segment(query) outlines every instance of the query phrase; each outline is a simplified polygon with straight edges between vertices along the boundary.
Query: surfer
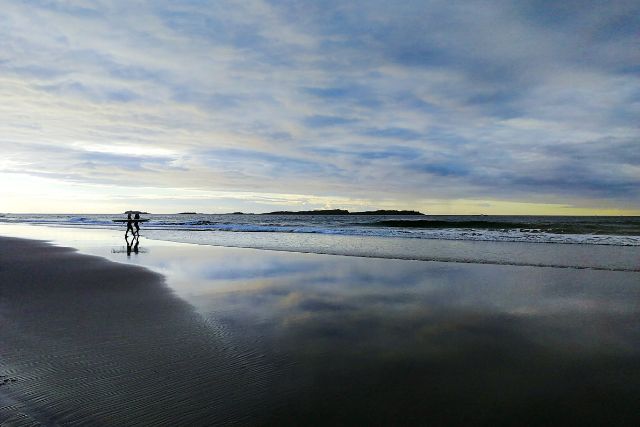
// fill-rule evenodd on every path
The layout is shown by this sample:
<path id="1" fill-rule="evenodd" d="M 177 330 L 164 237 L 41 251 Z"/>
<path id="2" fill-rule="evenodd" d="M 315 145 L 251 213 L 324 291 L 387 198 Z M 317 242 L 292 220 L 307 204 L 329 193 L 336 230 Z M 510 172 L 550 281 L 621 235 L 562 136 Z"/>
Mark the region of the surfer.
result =
<path id="1" fill-rule="evenodd" d="M 128 213 L 127 222 L 127 229 L 125 235 L 125 240 L 127 237 L 130 230 L 133 236 L 135 233 L 133 227 L 134 222 L 131 217 L 131 213 Z M 136 223 L 136 228 L 137 226 L 137 221 Z"/>
<path id="2" fill-rule="evenodd" d="M 135 235 L 139 237 L 139 231 L 140 229 L 139 224 L 140 216 L 137 212 L 134 217 L 133 226 L 134 224 L 135 230 Z M 133 230 L 132 231 L 133 233 Z"/>

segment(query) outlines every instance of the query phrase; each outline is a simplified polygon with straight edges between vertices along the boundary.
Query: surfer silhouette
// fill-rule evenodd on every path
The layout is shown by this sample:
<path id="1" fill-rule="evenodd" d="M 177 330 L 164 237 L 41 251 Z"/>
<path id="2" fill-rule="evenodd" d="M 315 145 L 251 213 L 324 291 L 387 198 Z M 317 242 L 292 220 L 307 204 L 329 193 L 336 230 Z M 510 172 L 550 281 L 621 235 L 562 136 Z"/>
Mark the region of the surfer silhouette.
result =
<path id="1" fill-rule="evenodd" d="M 135 232 L 133 227 L 134 221 L 132 220 L 131 213 L 128 213 L 127 222 L 127 229 L 125 235 L 125 240 L 127 237 L 130 230 L 133 236 L 134 234 L 135 236 Z M 136 215 L 136 216 L 140 217 L 137 215 Z"/>
<path id="2" fill-rule="evenodd" d="M 139 237 L 140 226 L 139 225 L 140 216 L 137 212 L 134 217 L 134 219 L 133 224 L 135 228 L 135 232 L 134 235 Z M 133 230 L 132 231 L 133 233 Z"/>

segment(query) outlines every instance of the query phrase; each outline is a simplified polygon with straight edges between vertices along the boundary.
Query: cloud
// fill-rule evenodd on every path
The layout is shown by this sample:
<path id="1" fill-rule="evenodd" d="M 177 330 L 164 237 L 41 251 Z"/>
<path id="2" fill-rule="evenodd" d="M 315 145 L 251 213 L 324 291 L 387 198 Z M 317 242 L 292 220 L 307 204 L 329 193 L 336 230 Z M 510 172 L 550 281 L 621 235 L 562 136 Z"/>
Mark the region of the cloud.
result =
<path id="1" fill-rule="evenodd" d="M 232 174 L 234 168 L 243 169 L 247 169 L 249 173 L 263 173 L 269 176 L 281 176 L 285 178 L 292 178 L 297 176 L 306 177 L 311 177 L 316 176 L 321 178 L 327 176 L 334 175 L 339 175 L 341 171 L 330 164 L 298 158 L 250 150 L 230 149 L 214 149 L 201 154 L 206 157 L 206 163 L 215 166 L 219 166 L 223 168 L 229 168 Z"/>
<path id="2" fill-rule="evenodd" d="M 309 127 L 313 128 L 328 127 L 344 125 L 356 122 L 357 119 L 341 117 L 339 116 L 314 115 L 304 119 L 304 124 Z"/>
<path id="3" fill-rule="evenodd" d="M 253 0 L 245 2 L 38 2 L 5 4 L 0 29 L 0 147 L 6 159 L 29 164 L 21 172 L 90 184 L 143 185 L 179 189 L 298 194 L 404 205 L 413 200 L 459 198 L 602 206 L 621 205 L 640 210 L 638 158 L 640 95 L 637 44 L 640 8 L 635 1 L 618 0 L 606 6 L 599 2 L 509 2 L 457 3 L 442 1 L 405 1 L 400 5 L 376 0 L 347 2 L 287 0 L 277 1 Z M 143 147 L 137 155 L 78 151 L 78 144 Z M 143 155 L 144 147 L 172 152 L 168 158 Z M 16 172 L 15 164 L 0 171 Z"/>
<path id="4" fill-rule="evenodd" d="M 422 134 L 413 130 L 405 128 L 393 127 L 388 128 L 378 129 L 369 129 L 362 132 L 363 135 L 368 136 L 379 138 L 385 138 L 399 140 L 411 140 L 420 139 L 422 136 Z"/>

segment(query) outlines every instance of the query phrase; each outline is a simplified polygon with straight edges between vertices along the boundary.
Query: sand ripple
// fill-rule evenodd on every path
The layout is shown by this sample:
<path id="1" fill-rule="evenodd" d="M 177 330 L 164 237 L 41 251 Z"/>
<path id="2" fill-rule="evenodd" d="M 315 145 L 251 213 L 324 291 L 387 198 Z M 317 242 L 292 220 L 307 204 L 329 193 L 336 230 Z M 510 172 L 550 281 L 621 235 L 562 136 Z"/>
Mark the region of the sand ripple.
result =
<path id="1" fill-rule="evenodd" d="M 98 258 L 79 255 L 66 249 L 2 238 L 0 243 L 11 245 L 12 251 L 0 251 L 0 265 L 13 267 L 0 270 L 1 295 L 0 316 L 3 326 L 0 331 L 0 421 L 9 425 L 84 425 L 184 425 L 246 422 L 264 410 L 270 399 L 266 394 L 273 371 L 260 352 L 234 344 L 228 331 L 210 319 L 205 321 L 187 304 L 173 295 L 158 275 L 139 268 L 113 264 Z"/>

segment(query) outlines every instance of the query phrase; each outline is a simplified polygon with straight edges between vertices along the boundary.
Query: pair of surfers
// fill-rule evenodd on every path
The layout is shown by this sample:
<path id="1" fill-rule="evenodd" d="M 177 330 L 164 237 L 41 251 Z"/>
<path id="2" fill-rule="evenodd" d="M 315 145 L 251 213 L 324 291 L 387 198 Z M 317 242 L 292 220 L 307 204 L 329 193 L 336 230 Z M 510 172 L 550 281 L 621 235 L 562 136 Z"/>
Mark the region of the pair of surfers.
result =
<path id="1" fill-rule="evenodd" d="M 130 230 L 132 234 L 135 237 L 139 237 L 139 231 L 140 229 L 139 224 L 140 216 L 137 212 L 132 220 L 132 218 L 131 213 L 128 213 L 127 222 L 127 229 L 125 235 L 125 240 L 128 236 Z M 135 226 L 135 231 L 134 229 Z"/>
<path id="2" fill-rule="evenodd" d="M 137 254 L 138 253 L 139 237 L 139 229 L 140 231 L 139 223 L 140 218 L 139 214 L 135 214 L 134 218 L 132 218 L 131 213 L 128 213 L 127 222 L 127 229 L 125 235 L 125 240 L 127 244 L 127 255 L 129 256 L 132 251 Z M 132 239 L 130 243 L 128 237 L 130 230 L 132 235 Z"/>
<path id="3" fill-rule="evenodd" d="M 125 240 L 127 244 L 127 255 L 129 256 L 131 254 L 132 248 L 134 253 L 138 254 L 139 236 L 139 232 L 140 228 L 139 225 L 140 215 L 136 213 L 133 219 L 130 212 L 128 213 L 127 222 L 127 229 L 125 233 Z M 132 235 L 132 239 L 129 243 L 128 237 L 130 230 Z"/>

